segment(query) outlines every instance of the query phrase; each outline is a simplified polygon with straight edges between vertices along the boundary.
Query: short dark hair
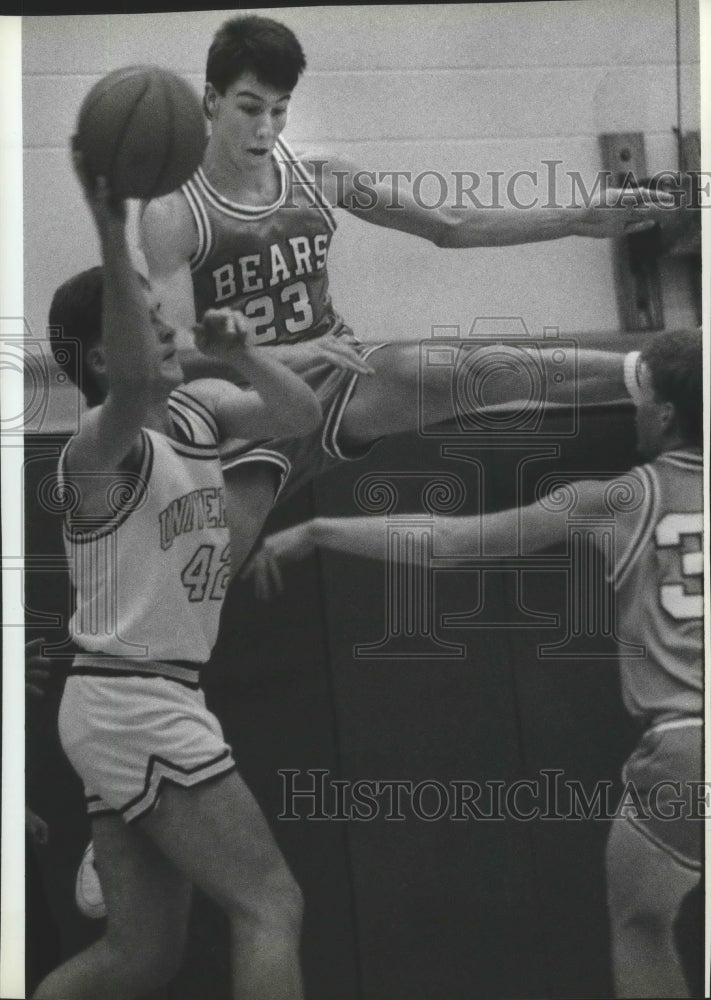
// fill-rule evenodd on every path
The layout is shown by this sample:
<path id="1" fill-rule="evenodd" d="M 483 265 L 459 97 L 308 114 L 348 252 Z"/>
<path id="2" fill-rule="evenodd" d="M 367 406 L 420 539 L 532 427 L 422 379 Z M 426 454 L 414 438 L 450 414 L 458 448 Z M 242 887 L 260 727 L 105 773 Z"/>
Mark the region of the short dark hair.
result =
<path id="1" fill-rule="evenodd" d="M 208 52 L 206 71 L 206 82 L 212 84 L 221 96 L 237 78 L 247 72 L 252 72 L 262 83 L 291 93 L 306 65 L 305 55 L 297 38 L 291 30 L 279 22 L 261 16 L 249 15 L 235 17 L 223 23 L 216 33 Z"/>
<path id="2" fill-rule="evenodd" d="M 99 265 L 74 276 L 65 282 L 55 291 L 49 311 L 49 339 L 54 356 L 59 366 L 78 387 L 84 395 L 88 406 L 95 406 L 103 401 L 104 392 L 91 368 L 86 362 L 88 351 L 100 342 L 102 331 L 103 271 Z"/>
<path id="3" fill-rule="evenodd" d="M 702 443 L 703 433 L 702 330 L 683 330 L 658 334 L 641 352 L 641 358 L 646 364 L 650 372 L 652 386 L 657 400 L 673 403 L 679 431 L 686 442 L 697 445 Z"/>

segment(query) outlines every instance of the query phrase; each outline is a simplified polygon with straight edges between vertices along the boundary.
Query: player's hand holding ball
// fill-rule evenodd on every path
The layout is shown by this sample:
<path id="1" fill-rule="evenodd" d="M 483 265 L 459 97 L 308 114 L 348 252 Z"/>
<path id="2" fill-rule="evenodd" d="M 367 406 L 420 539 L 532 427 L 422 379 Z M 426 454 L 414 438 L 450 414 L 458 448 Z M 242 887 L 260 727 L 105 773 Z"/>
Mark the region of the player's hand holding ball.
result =
<path id="1" fill-rule="evenodd" d="M 105 177 L 92 175 L 86 165 L 84 154 L 76 148 L 76 141 L 73 137 L 72 144 L 72 154 L 74 169 L 83 190 L 85 199 L 98 228 L 101 233 L 111 229 L 117 229 L 124 230 L 126 219 L 126 209 L 124 201 L 113 194 Z"/>

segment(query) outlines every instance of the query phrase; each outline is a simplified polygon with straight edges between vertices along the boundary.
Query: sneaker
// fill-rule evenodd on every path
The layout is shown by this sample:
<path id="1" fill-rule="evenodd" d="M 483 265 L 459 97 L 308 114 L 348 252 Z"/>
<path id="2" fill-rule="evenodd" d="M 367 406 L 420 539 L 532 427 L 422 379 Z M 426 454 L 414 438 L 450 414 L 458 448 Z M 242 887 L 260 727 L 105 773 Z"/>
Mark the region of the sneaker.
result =
<path id="1" fill-rule="evenodd" d="M 75 885 L 75 901 L 78 908 L 83 915 L 91 919 L 100 919 L 106 917 L 106 908 L 100 881 L 95 864 L 93 842 L 90 842 L 85 850 L 77 873 Z"/>

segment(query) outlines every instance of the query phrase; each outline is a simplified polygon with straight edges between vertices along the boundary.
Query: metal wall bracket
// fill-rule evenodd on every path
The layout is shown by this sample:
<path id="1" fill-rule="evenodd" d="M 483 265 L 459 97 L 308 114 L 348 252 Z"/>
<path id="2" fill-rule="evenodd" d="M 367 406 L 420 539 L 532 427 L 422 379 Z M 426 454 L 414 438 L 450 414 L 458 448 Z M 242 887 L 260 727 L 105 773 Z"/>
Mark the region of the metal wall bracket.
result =
<path id="1" fill-rule="evenodd" d="M 664 315 L 658 266 L 657 262 L 661 249 L 660 234 L 657 227 L 649 231 L 624 237 L 614 242 L 614 275 L 620 327 L 627 331 L 655 331 L 664 329 Z M 647 176 L 643 133 L 637 132 L 623 133 L 604 133 L 598 136 L 604 169 L 610 173 L 612 186 L 629 187 L 635 182 L 641 184 Z"/>

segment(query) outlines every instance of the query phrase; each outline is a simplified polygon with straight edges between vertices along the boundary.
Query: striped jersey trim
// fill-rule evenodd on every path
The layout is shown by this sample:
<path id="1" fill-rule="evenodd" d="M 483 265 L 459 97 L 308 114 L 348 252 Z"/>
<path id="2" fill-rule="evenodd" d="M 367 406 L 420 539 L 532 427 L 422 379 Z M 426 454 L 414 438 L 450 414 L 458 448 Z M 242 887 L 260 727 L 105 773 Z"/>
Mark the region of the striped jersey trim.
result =
<path id="1" fill-rule="evenodd" d="M 231 200 L 222 195 L 210 184 L 205 175 L 203 170 L 200 166 L 189 183 L 193 184 L 196 194 L 218 211 L 230 217 L 245 220 L 257 221 L 270 215 L 285 203 L 288 188 L 286 170 L 283 162 L 278 158 L 274 160 L 280 172 L 280 190 L 276 200 L 268 206 L 255 206 L 242 204 Z"/>
<path id="2" fill-rule="evenodd" d="M 685 470 L 703 470 L 703 457 L 701 453 L 681 451 L 665 452 L 657 457 L 657 462 L 664 462 Z"/>
<path id="3" fill-rule="evenodd" d="M 279 138 L 275 146 L 274 161 L 280 172 L 280 191 L 275 201 L 269 205 L 261 206 L 246 205 L 228 199 L 213 187 L 200 167 L 189 181 L 184 184 L 182 189 L 194 218 L 198 235 L 198 245 L 190 260 L 191 270 L 195 271 L 204 263 L 213 247 L 214 236 L 205 207 L 205 203 L 229 217 L 245 221 L 258 221 L 272 214 L 284 205 L 288 191 L 287 168 L 291 171 L 292 180 L 297 179 L 300 186 L 311 194 L 313 206 L 321 213 L 329 229 L 335 233 L 337 224 L 332 207 L 317 184 L 314 176 L 283 139 Z"/>
<path id="4" fill-rule="evenodd" d="M 228 452 L 221 454 L 221 460 L 223 471 L 233 469 L 240 465 L 252 462 L 262 462 L 276 466 L 279 472 L 279 484 L 274 498 L 275 502 L 283 490 L 291 472 L 292 466 L 290 461 L 282 453 L 265 448 L 250 448 L 249 452 L 231 454 Z"/>
<path id="5" fill-rule="evenodd" d="M 187 444 L 192 444 L 194 427 L 182 409 L 171 408 L 171 415 L 173 422 L 174 428 L 179 436 L 178 440 L 182 443 Z"/>
<path id="6" fill-rule="evenodd" d="M 168 784 L 190 787 L 206 784 L 237 768 L 229 747 L 215 757 L 189 770 L 157 756 L 152 756 L 149 761 L 144 788 L 140 794 L 120 809 L 108 805 L 100 796 L 92 794 L 85 797 L 87 812 L 92 817 L 111 814 L 120 814 L 128 824 L 139 819 L 153 809 L 157 803 L 163 785 Z"/>
<path id="7" fill-rule="evenodd" d="M 690 727 L 702 727 L 704 723 L 703 716 L 690 716 L 671 719 L 655 724 L 648 729 L 645 734 Z"/>
<path id="8" fill-rule="evenodd" d="M 691 858 L 675 849 L 653 834 L 649 829 L 644 826 L 644 821 L 641 821 L 630 815 L 624 818 L 630 823 L 634 830 L 642 836 L 649 842 L 669 856 L 678 864 L 686 869 L 696 872 L 701 871 L 701 861 Z"/>
<path id="9" fill-rule="evenodd" d="M 78 674 L 94 674 L 108 676 L 125 676 L 129 675 L 158 676 L 190 685 L 199 686 L 201 664 L 190 666 L 170 661 L 140 660 L 108 654 L 85 652 L 75 654 L 70 673 Z"/>
<path id="10" fill-rule="evenodd" d="M 193 179 L 189 179 L 181 188 L 193 216 L 197 231 L 198 240 L 196 249 L 189 259 L 191 271 L 198 269 L 205 261 L 213 249 L 214 241 L 214 236 L 208 215 L 202 199 Z"/>
<path id="11" fill-rule="evenodd" d="M 318 185 L 312 172 L 307 168 L 305 163 L 299 159 L 287 143 L 281 137 L 277 140 L 276 147 L 278 152 L 290 166 L 293 174 L 300 181 L 302 186 L 312 194 L 314 206 L 321 212 L 327 225 L 332 232 L 336 230 L 337 224 L 332 207 Z"/>
<path id="12" fill-rule="evenodd" d="M 370 450 L 377 440 L 370 442 L 360 451 L 355 455 L 345 454 L 339 443 L 340 429 L 345 411 L 356 387 L 360 373 L 354 372 L 331 405 L 324 423 L 322 435 L 322 446 L 324 450 L 330 457 L 346 461 L 361 457 Z M 364 361 L 376 351 L 389 345 L 385 343 L 377 343 L 365 346 L 359 353 L 360 359 Z"/>
<path id="13" fill-rule="evenodd" d="M 188 444 L 170 437 L 169 442 L 174 452 L 184 457 L 200 460 L 214 460 L 220 457 L 216 445 L 202 444 Z"/>
<path id="14" fill-rule="evenodd" d="M 185 788 L 189 788 L 204 784 L 234 770 L 236 766 L 230 748 L 228 746 L 215 757 L 193 768 L 187 769 L 155 755 L 150 757 L 143 791 L 120 810 L 122 816 L 127 823 L 131 823 L 147 813 L 155 806 L 164 784 L 174 784 Z"/>
<path id="15" fill-rule="evenodd" d="M 181 408 L 188 411 L 202 422 L 206 428 L 213 444 L 217 444 L 220 438 L 218 426 L 212 411 L 198 399 L 181 387 L 172 391 L 169 404 L 172 413 L 181 413 Z M 190 437 L 192 443 L 198 443 L 195 439 L 195 427 L 190 427 Z"/>
<path id="16" fill-rule="evenodd" d="M 641 360 L 641 351 L 630 351 L 624 358 L 623 367 L 623 375 L 625 386 L 634 403 L 637 404 L 641 401 L 641 382 L 640 377 L 642 361 Z"/>
<path id="17" fill-rule="evenodd" d="M 643 549 L 647 543 L 656 523 L 659 507 L 659 486 L 656 474 L 652 466 L 647 465 L 637 467 L 632 471 L 641 477 L 645 490 L 645 495 L 640 516 L 635 530 L 626 549 L 617 560 L 611 577 L 613 585 L 617 588 L 621 585 Z"/>
<path id="18" fill-rule="evenodd" d="M 79 517 L 72 522 L 69 514 L 65 515 L 63 529 L 65 537 L 74 545 L 93 542 L 100 538 L 114 533 L 133 511 L 143 503 L 152 472 L 154 456 L 154 445 L 146 429 L 141 429 L 142 452 L 139 472 L 131 474 L 137 484 L 122 507 L 121 511 L 116 517 L 108 519 L 102 523 L 94 523 L 92 519 Z M 58 476 L 61 482 L 64 478 L 63 465 L 69 442 L 60 456 Z M 130 485 L 126 482 L 125 489 L 130 490 Z"/>

